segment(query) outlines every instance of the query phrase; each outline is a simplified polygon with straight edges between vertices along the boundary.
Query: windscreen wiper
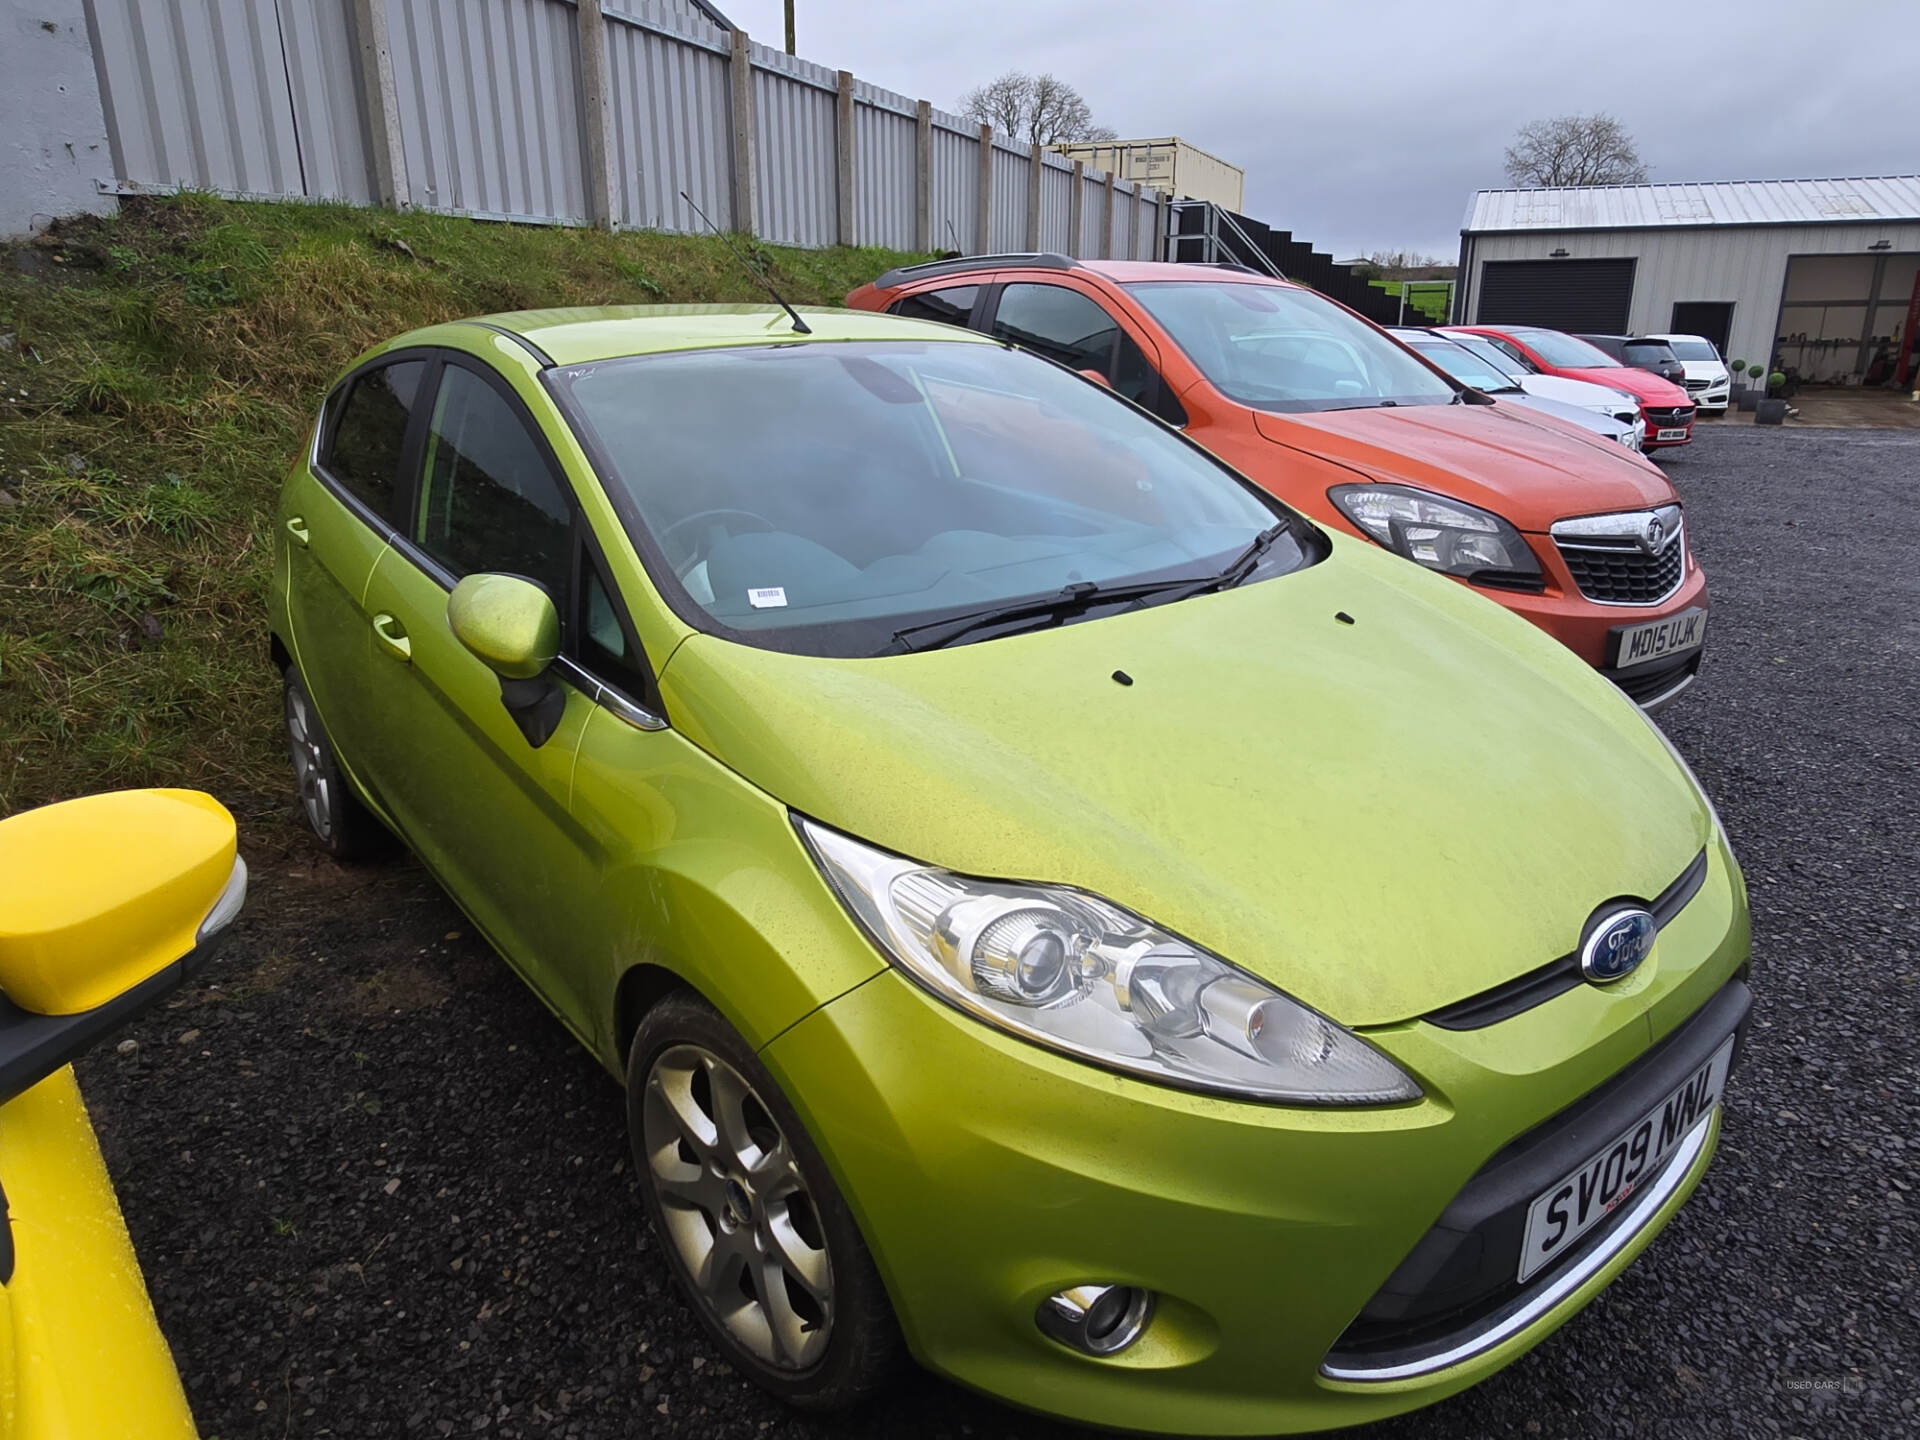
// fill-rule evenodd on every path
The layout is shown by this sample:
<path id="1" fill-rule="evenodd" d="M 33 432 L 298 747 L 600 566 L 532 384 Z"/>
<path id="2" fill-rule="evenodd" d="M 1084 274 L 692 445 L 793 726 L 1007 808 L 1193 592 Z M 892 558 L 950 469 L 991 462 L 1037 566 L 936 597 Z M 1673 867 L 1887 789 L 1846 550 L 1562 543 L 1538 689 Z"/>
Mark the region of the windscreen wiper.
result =
<path id="1" fill-rule="evenodd" d="M 1284 519 L 1261 533 L 1224 568 L 1213 575 L 1105 586 L 1090 582 L 1076 582 L 1047 597 L 991 606 L 947 618 L 905 626 L 893 632 L 886 650 L 903 652 L 940 648 L 989 625 L 1002 624 L 1030 629 L 1040 627 L 1022 622 L 1061 622 L 1096 605 L 1122 604 L 1165 596 L 1177 598 L 1231 588 L 1245 580 L 1278 537 L 1293 530 L 1293 521 Z"/>
<path id="2" fill-rule="evenodd" d="M 962 614 L 903 627 L 893 632 L 886 651 L 912 651 L 940 648 L 975 631 L 994 624 L 1014 625 L 1032 621 L 1061 621 L 1096 604 L 1120 603 L 1145 597 L 1193 582 L 1182 580 L 1104 587 L 1093 582 L 1076 582 L 1040 599 L 998 604 Z M 1022 628 L 1039 628 L 1029 624 Z"/>

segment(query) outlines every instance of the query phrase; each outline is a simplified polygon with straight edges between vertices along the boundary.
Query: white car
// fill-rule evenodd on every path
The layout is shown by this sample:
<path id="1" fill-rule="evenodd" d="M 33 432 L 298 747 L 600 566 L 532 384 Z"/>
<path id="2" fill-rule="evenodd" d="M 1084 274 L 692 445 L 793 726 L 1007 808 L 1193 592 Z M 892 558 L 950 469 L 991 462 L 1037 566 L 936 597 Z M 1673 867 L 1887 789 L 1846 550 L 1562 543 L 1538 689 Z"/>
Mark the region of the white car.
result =
<path id="1" fill-rule="evenodd" d="M 1660 334 L 1643 338 L 1667 342 L 1685 369 L 1684 386 L 1700 411 L 1723 415 L 1730 402 L 1731 375 L 1717 348 L 1702 336 L 1681 334 Z"/>
<path id="2" fill-rule="evenodd" d="M 1639 400 L 1631 394 L 1607 386 L 1541 373 L 1474 332 L 1436 326 L 1429 333 L 1454 343 L 1532 397 L 1569 406 L 1610 419 L 1625 432 L 1620 442 L 1639 452 L 1645 439 L 1646 427 Z"/>

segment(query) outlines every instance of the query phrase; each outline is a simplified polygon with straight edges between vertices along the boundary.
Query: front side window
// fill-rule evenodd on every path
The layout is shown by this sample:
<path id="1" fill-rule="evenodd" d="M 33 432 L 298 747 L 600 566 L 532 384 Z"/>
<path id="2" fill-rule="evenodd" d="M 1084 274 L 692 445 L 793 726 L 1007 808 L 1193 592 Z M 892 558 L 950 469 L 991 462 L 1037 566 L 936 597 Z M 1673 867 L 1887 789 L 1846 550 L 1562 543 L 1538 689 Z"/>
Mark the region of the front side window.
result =
<path id="1" fill-rule="evenodd" d="M 932 320 L 964 327 L 969 325 L 980 287 L 968 285 L 918 293 L 905 297 L 890 307 L 890 313 L 909 318 Z"/>
<path id="2" fill-rule="evenodd" d="M 422 360 L 405 360 L 369 369 L 355 379 L 341 401 L 324 465 L 330 475 L 383 519 L 392 519 L 407 429 L 427 363 Z"/>
<path id="3" fill-rule="evenodd" d="M 560 483 L 525 423 L 503 396 L 473 371 L 451 363 L 444 370 L 428 428 L 414 540 L 458 577 L 475 572 L 501 572 L 523 576 L 544 586 L 557 600 L 567 593 L 570 551 L 570 510 Z"/>
<path id="4" fill-rule="evenodd" d="M 662 592 L 689 623 L 747 644 L 820 655 L 884 654 L 902 627 L 1026 599 L 1044 599 L 1081 584 L 1099 587 L 1214 575 L 1290 512 L 1196 448 L 1100 389 L 1020 351 L 960 339 L 765 346 L 632 357 L 548 372 L 548 380 L 575 424 Z M 1273 543 L 1254 581 L 1298 567 L 1308 556 L 1291 532 Z"/>
<path id="5" fill-rule="evenodd" d="M 1102 307 L 1077 291 L 1053 285 L 1016 282 L 1002 289 L 991 332 L 996 336 L 1022 346 L 1074 370 L 1093 370 L 1112 380 L 1115 344 L 1123 336 L 1119 325 Z"/>
<path id="6" fill-rule="evenodd" d="M 1061 286 L 1017 282 L 1003 287 L 991 332 L 1072 369 L 1096 371 L 1119 393 L 1177 425 L 1186 424 L 1186 414 L 1164 386 L 1144 351 L 1103 307 L 1079 292 Z"/>
<path id="7" fill-rule="evenodd" d="M 1516 337 L 1529 347 L 1549 365 L 1562 368 L 1622 368 L 1617 360 L 1592 344 L 1562 332 L 1539 329 L 1515 330 Z"/>
<path id="8" fill-rule="evenodd" d="M 1326 411 L 1396 405 L 1447 404 L 1456 400 L 1456 389 L 1392 340 L 1326 298 L 1295 286 L 1224 281 L 1170 281 L 1133 284 L 1128 291 L 1148 310 L 1213 385 L 1231 399 L 1254 408 L 1286 412 Z"/>

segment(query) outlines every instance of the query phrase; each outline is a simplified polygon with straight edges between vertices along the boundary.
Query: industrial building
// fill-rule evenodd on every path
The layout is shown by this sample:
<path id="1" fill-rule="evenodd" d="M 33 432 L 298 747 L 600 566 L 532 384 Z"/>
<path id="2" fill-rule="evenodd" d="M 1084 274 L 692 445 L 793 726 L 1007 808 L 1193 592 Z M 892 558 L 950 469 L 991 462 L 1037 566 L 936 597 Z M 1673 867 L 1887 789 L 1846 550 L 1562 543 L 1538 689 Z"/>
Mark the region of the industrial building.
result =
<path id="1" fill-rule="evenodd" d="M 1098 141 L 1054 144 L 1051 148 L 1086 165 L 1088 169 L 1108 171 L 1125 180 L 1142 183 L 1174 197 L 1208 201 L 1236 213 L 1243 208 L 1244 170 L 1176 137 L 1154 139 Z"/>
<path id="2" fill-rule="evenodd" d="M 1910 176 L 1479 191 L 1463 223 L 1455 317 L 1460 323 L 1535 324 L 1574 332 L 1699 334 L 1713 340 L 1727 357 L 1793 369 L 1802 381 L 1876 385 L 1890 379 L 1920 317 L 1920 176 Z"/>

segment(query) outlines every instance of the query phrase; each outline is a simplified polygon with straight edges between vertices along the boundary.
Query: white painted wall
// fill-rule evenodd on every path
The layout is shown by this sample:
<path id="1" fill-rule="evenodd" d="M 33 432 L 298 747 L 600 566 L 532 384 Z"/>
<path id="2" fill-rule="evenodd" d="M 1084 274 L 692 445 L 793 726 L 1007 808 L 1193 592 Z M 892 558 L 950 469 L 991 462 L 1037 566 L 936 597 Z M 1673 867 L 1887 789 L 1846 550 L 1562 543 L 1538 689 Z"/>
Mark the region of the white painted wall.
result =
<path id="1" fill-rule="evenodd" d="M 1889 259 L 1879 320 L 1889 318 L 1895 301 L 1903 318 L 1914 272 L 1910 257 L 1920 250 L 1920 221 L 1766 227 L 1666 228 L 1606 231 L 1535 231 L 1467 236 L 1463 240 L 1463 315 L 1474 317 L 1480 294 L 1480 266 L 1487 261 L 1545 259 L 1558 247 L 1574 258 L 1634 257 L 1636 261 L 1629 327 L 1635 333 L 1668 331 L 1675 301 L 1734 301 L 1728 358 L 1758 359 L 1770 355 L 1777 334 L 1792 334 L 1805 328 L 1798 310 L 1777 330 L 1790 257 L 1801 255 L 1858 256 L 1870 262 L 1869 244 L 1885 238 L 1895 259 Z M 1890 292 L 1900 276 L 1907 279 L 1897 295 Z M 1841 266 L 1837 272 L 1851 279 L 1852 266 Z M 1859 336 L 1861 315 L 1856 312 L 1853 335 Z"/>
<path id="2" fill-rule="evenodd" d="M 23 237 L 55 216 L 81 212 L 112 213 L 117 201 L 95 189 L 95 180 L 112 180 L 113 168 L 82 0 L 0 0 L 0 53 L 5 53 L 5 83 L 0 86 L 0 238 Z"/>

